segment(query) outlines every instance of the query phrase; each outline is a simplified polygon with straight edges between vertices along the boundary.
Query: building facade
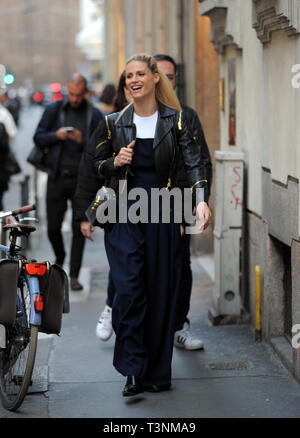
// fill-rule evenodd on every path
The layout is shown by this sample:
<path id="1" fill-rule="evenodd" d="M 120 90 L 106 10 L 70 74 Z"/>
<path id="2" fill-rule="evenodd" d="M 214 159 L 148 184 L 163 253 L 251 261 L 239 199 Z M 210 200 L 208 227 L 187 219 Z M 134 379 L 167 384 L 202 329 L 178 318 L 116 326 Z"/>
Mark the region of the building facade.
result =
<path id="1" fill-rule="evenodd" d="M 244 261 L 241 274 L 245 288 L 243 306 L 250 315 L 254 326 L 256 314 L 256 297 L 255 266 L 261 266 L 262 300 L 261 304 L 263 337 L 271 344 L 296 377 L 300 378 L 300 351 L 292 346 L 292 327 L 300 322 L 300 279 L 298 266 L 300 261 L 299 222 L 299 187 L 300 163 L 299 159 L 300 129 L 298 121 L 300 105 L 299 75 L 300 63 L 300 3 L 296 0 L 201 0 L 199 4 L 199 14 L 210 18 L 212 29 L 211 38 L 219 58 L 219 76 L 223 89 L 224 106 L 220 111 L 220 150 L 243 152 L 244 158 L 246 188 L 243 203 L 245 212 L 243 257 Z"/>
<path id="2" fill-rule="evenodd" d="M 14 74 L 15 78 L 14 87 L 25 87 L 34 90 L 39 89 L 42 85 L 57 81 L 65 83 L 73 73 L 79 69 L 85 59 L 75 44 L 75 36 L 79 32 L 80 22 L 79 0 L 64 0 L 63 2 L 56 0 L 49 2 L 45 0 L 2 0 L 0 7 L 1 24 L 0 33 L 0 63 L 6 65 L 6 70 Z"/>

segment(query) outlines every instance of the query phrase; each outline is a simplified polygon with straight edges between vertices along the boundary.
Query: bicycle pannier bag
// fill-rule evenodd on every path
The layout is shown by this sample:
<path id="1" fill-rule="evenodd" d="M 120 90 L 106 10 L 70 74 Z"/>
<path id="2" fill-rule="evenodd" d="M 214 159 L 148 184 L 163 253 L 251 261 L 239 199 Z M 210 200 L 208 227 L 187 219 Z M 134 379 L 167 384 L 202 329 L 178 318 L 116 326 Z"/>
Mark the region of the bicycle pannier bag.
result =
<path id="1" fill-rule="evenodd" d="M 7 327 L 11 327 L 15 324 L 16 314 L 16 301 L 18 280 L 19 270 L 19 265 L 18 261 L 14 260 L 8 260 L 4 259 L 0 261 L 0 324 L 1 324 Z"/>
<path id="2" fill-rule="evenodd" d="M 69 313 L 69 296 L 68 279 L 64 270 L 59 265 L 53 264 L 50 268 L 47 276 L 40 278 L 40 288 L 43 295 L 44 307 L 42 318 L 42 324 L 39 331 L 49 334 L 60 334 L 62 323 L 62 313 Z"/>

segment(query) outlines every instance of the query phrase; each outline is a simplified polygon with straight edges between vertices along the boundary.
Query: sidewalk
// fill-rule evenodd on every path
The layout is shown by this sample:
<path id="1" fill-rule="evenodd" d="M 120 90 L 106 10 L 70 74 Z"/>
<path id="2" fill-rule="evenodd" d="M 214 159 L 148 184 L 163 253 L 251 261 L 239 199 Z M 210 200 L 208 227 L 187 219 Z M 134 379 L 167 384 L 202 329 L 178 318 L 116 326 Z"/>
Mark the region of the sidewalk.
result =
<path id="1" fill-rule="evenodd" d="M 95 327 L 99 314 L 105 304 L 107 279 L 107 262 L 104 249 L 102 230 L 96 230 L 94 242 L 87 242 L 81 279 L 86 285 L 85 292 L 73 292 L 71 296 L 71 313 L 64 316 L 61 337 L 42 335 L 38 347 L 39 352 L 37 366 L 39 381 L 33 394 L 27 397 L 19 413 L 8 413 L 0 407 L 0 418 L 162 418 L 300 418 L 300 386 L 283 366 L 268 345 L 254 342 L 254 331 L 249 325 L 227 326 L 211 326 L 207 317 L 213 281 L 203 266 L 213 275 L 211 259 L 193 259 L 192 265 L 194 280 L 190 315 L 192 331 L 204 341 L 205 351 L 187 351 L 174 348 L 173 371 L 173 390 L 159 394 L 147 393 L 131 398 L 123 398 L 121 394 L 125 380 L 112 366 L 114 336 L 107 342 L 101 342 L 95 336 Z M 51 252 L 45 230 L 33 237 L 32 252 L 37 259 L 51 259 Z M 65 232 L 65 238 L 69 241 L 71 233 Z"/>

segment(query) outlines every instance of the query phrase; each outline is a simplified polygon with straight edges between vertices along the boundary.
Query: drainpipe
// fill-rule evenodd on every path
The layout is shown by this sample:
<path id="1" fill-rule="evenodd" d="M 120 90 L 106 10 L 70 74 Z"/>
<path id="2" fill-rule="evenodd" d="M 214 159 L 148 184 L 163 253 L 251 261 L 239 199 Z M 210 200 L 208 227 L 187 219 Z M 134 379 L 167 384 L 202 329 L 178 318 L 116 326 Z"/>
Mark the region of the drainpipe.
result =
<path id="1" fill-rule="evenodd" d="M 255 269 L 256 297 L 256 302 L 255 323 L 255 341 L 257 342 L 261 342 L 262 338 L 262 332 L 261 311 L 261 267 L 256 265 Z"/>

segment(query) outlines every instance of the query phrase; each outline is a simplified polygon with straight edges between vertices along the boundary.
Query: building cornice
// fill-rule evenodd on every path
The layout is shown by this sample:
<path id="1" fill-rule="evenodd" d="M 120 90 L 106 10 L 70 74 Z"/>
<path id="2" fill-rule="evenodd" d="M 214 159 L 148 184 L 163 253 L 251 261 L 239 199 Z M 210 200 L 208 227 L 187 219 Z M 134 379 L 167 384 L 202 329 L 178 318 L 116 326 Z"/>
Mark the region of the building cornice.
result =
<path id="1" fill-rule="evenodd" d="M 239 12 L 239 4 L 235 4 L 235 9 L 229 9 L 231 3 L 230 0 L 207 0 L 199 2 L 199 14 L 210 17 L 211 21 L 211 40 L 216 50 L 219 54 L 223 54 L 225 46 L 232 46 L 241 49 L 241 37 L 239 29 L 237 26 L 236 16 Z"/>
<path id="2" fill-rule="evenodd" d="M 253 4 L 253 28 L 257 31 L 257 36 L 262 43 L 270 42 L 271 38 L 271 33 L 278 30 L 283 30 L 289 36 L 297 35 L 300 31 L 300 25 L 299 0 L 252 0 Z"/>

